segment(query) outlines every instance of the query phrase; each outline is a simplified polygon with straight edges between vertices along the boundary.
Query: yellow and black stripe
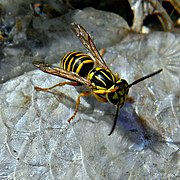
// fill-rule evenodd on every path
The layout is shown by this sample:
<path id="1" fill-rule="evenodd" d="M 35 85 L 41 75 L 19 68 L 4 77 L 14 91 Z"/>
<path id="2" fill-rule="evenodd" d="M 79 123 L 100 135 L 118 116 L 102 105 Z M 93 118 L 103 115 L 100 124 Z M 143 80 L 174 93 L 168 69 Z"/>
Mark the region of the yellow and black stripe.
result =
<path id="1" fill-rule="evenodd" d="M 127 81 L 123 79 L 119 79 L 114 85 L 112 88 L 114 89 L 118 89 L 114 92 L 108 93 L 106 94 L 106 98 L 108 101 L 109 102 L 115 105 L 119 104 L 119 107 L 122 107 L 124 104 L 126 100 L 129 90 Z"/>
<path id="2" fill-rule="evenodd" d="M 97 68 L 93 68 L 89 73 L 87 78 L 90 80 L 94 88 L 95 89 L 99 90 L 104 89 L 108 89 L 110 88 L 115 84 L 116 80 L 115 76 L 109 71 L 102 68 L 96 67 Z"/>
<path id="3" fill-rule="evenodd" d="M 76 73 L 83 77 L 86 77 L 91 69 L 94 67 L 94 62 L 92 58 L 88 55 L 84 53 L 80 52 L 72 51 L 74 52 L 70 52 L 64 55 L 61 61 L 60 66 L 63 69 L 67 71 L 75 72 Z"/>
<path id="4" fill-rule="evenodd" d="M 127 81 L 123 79 L 120 79 L 116 80 L 116 76 L 112 73 L 109 71 L 102 68 L 96 67 L 95 66 L 89 73 L 87 77 L 88 80 L 90 80 L 93 86 L 93 90 L 98 90 L 99 94 L 97 92 L 96 97 L 96 98 L 101 101 L 102 101 L 104 97 L 107 101 L 115 105 L 119 104 L 120 107 L 122 107 L 127 97 L 128 92 L 129 90 Z M 113 92 L 103 93 L 109 90 L 110 92 L 110 89 L 117 89 Z"/>

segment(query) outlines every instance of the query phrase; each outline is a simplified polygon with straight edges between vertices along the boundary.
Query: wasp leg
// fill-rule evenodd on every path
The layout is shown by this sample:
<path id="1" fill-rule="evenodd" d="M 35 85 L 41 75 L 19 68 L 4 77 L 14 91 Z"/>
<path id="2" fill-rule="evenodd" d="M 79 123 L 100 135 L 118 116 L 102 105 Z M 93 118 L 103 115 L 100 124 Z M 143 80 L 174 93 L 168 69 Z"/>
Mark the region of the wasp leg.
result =
<path id="1" fill-rule="evenodd" d="M 70 85 L 73 86 L 77 86 L 80 84 L 77 82 L 61 82 L 63 83 L 59 83 L 55 85 L 48 88 L 43 88 L 35 86 L 35 88 L 34 86 L 35 90 L 40 91 L 48 91 L 58 86 Z"/>
<path id="2" fill-rule="evenodd" d="M 98 94 L 103 95 L 107 93 L 111 93 L 116 91 L 117 89 L 114 88 L 114 89 L 101 90 L 97 90 L 93 91 L 94 94 Z"/>
<path id="3" fill-rule="evenodd" d="M 93 94 L 98 101 L 103 102 L 104 102 L 104 103 L 108 101 L 106 98 L 107 97 L 102 97 L 102 95 L 106 95 L 104 94 L 114 92 L 117 90 L 115 89 L 110 89 L 106 90 L 97 90 L 93 91 Z"/>
<path id="4" fill-rule="evenodd" d="M 78 109 L 80 102 L 80 98 L 86 96 L 88 96 L 92 93 L 90 91 L 86 91 L 84 92 L 79 94 L 78 98 L 77 98 L 75 111 L 73 115 L 68 119 L 69 124 L 71 120 L 73 120 L 76 115 L 78 111 Z"/>
<path id="5" fill-rule="evenodd" d="M 133 104 L 135 102 L 133 97 L 129 96 L 127 96 L 126 101 L 127 102 L 131 104 Z"/>
<path id="6" fill-rule="evenodd" d="M 104 48 L 102 48 L 99 52 L 102 57 L 105 53 L 106 49 Z"/>
<path id="7" fill-rule="evenodd" d="M 93 92 L 93 94 L 98 101 L 101 102 L 107 102 L 107 99 L 106 98 L 101 96 L 101 94 L 98 94 Z"/>

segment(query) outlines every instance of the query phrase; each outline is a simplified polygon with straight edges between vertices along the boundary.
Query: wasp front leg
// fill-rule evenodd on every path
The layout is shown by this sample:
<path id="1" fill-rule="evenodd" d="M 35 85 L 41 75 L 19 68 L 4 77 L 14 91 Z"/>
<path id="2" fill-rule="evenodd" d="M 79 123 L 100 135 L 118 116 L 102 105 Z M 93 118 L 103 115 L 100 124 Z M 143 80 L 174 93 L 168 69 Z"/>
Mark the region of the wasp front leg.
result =
<path id="1" fill-rule="evenodd" d="M 60 86 L 69 85 L 73 86 L 77 86 L 80 84 L 77 82 L 61 82 L 63 83 L 59 83 L 53 86 L 47 88 L 43 88 L 35 86 L 35 88 L 34 86 L 35 90 L 40 91 L 48 91 L 56 87 Z"/>
<path id="2" fill-rule="evenodd" d="M 110 89 L 112 90 L 108 89 L 106 90 L 95 90 L 94 89 L 93 94 L 98 101 L 101 102 L 105 103 L 109 101 L 106 99 L 107 98 L 102 96 L 108 93 L 111 93 L 116 91 L 116 89 Z"/>
<path id="3" fill-rule="evenodd" d="M 94 94 L 103 95 L 109 93 L 116 92 L 117 90 L 117 88 L 114 88 L 114 89 L 100 90 L 94 90 L 93 92 Z"/>
<path id="4" fill-rule="evenodd" d="M 74 114 L 68 119 L 69 124 L 70 122 L 71 121 L 72 121 L 76 115 L 77 114 L 80 102 L 80 98 L 83 97 L 88 96 L 92 93 L 90 91 L 86 91 L 84 92 L 79 94 L 76 102 L 76 106 Z"/>
<path id="5" fill-rule="evenodd" d="M 105 94 L 101 94 L 95 93 L 93 92 L 93 94 L 98 101 L 104 103 L 108 102 L 107 101 L 107 99 L 105 99 L 107 98 L 100 96 Z"/>

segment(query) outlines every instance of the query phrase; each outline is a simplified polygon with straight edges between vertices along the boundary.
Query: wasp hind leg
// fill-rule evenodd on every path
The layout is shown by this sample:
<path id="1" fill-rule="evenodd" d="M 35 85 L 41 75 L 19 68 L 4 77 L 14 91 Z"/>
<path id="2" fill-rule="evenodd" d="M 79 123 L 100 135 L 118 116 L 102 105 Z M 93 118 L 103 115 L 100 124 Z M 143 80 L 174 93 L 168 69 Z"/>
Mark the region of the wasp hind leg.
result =
<path id="1" fill-rule="evenodd" d="M 76 115 L 77 114 L 80 102 L 80 98 L 83 97 L 88 96 L 92 93 L 90 91 L 86 91 L 84 92 L 79 94 L 76 102 L 76 107 L 74 113 L 68 120 L 69 124 L 70 122 L 71 121 L 72 121 Z"/>
<path id="2" fill-rule="evenodd" d="M 106 51 L 106 49 L 105 48 L 102 48 L 99 52 L 102 57 L 105 53 Z"/>
<path id="3" fill-rule="evenodd" d="M 34 87 L 36 91 L 48 91 L 56 87 L 60 86 L 69 85 L 73 86 L 77 86 L 80 84 L 77 82 L 61 82 L 63 83 L 59 83 L 53 86 L 46 88 L 37 87 L 37 86 Z"/>

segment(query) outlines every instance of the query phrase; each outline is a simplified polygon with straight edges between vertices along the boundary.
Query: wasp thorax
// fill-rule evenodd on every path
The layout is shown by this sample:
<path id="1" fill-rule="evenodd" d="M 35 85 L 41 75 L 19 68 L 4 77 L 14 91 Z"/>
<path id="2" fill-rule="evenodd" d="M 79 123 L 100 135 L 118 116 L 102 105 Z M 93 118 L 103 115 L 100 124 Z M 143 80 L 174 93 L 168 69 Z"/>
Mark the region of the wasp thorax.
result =
<path id="1" fill-rule="evenodd" d="M 96 67 L 97 68 L 93 68 L 90 72 L 89 71 L 88 78 L 91 82 L 94 87 L 94 89 L 100 90 L 101 89 L 107 89 L 111 88 L 114 84 L 116 80 L 115 79 L 114 73 L 113 75 L 110 71 L 109 71 L 102 68 Z"/>

